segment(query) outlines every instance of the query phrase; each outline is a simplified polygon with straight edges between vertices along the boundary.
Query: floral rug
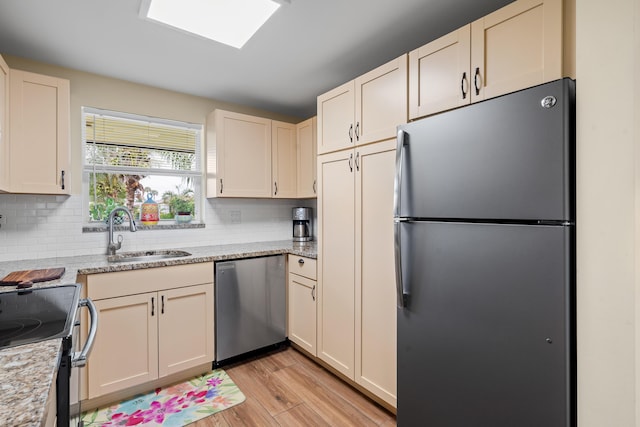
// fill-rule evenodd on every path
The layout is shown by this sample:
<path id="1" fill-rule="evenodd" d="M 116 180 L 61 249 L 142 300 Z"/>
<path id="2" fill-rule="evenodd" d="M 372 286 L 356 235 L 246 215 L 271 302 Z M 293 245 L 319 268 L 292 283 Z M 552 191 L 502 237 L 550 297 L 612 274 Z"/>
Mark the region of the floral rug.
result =
<path id="1" fill-rule="evenodd" d="M 181 427 L 245 401 L 245 396 L 232 381 L 224 370 L 218 369 L 198 377 L 164 388 L 159 388 L 146 394 L 140 395 L 114 405 L 83 413 L 82 420 L 85 426 L 148 426 Z"/>

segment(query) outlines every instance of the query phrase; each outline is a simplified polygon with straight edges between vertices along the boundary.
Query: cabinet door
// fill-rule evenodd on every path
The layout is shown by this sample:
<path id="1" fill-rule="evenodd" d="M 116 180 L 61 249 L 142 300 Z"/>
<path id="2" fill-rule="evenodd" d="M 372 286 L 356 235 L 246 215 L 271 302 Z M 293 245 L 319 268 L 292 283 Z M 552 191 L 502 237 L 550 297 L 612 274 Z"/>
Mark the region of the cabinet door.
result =
<path id="1" fill-rule="evenodd" d="M 186 369 L 213 361 L 214 357 L 214 307 L 213 284 L 211 283 L 159 292 L 158 320 L 159 324 L 159 339 L 158 343 L 159 353 L 159 376 L 163 377 Z"/>
<path id="2" fill-rule="evenodd" d="M 297 195 L 297 159 L 296 126 L 293 124 L 276 121 L 272 121 L 272 166 L 273 190 L 272 197 L 277 198 L 295 198 Z"/>
<path id="3" fill-rule="evenodd" d="M 310 354 L 316 356 L 316 281 L 294 274 L 289 274 L 288 283 L 288 338 Z"/>
<path id="4" fill-rule="evenodd" d="M 354 154 L 353 150 L 346 150 L 318 157 L 318 179 L 319 185 L 318 208 L 319 221 L 318 264 L 319 283 L 318 302 L 318 357 L 352 380 L 354 379 L 354 329 L 355 325 L 354 284 L 355 246 L 354 248 L 355 219 Z"/>
<path id="5" fill-rule="evenodd" d="M 55 194 L 70 194 L 67 175 L 69 171 L 69 136 L 70 94 L 69 81 L 18 70 L 10 70 L 10 166 L 9 170 L 11 191 L 18 193 Z"/>
<path id="6" fill-rule="evenodd" d="M 271 120 L 222 110 L 215 110 L 215 132 L 216 136 L 218 185 L 217 192 L 217 197 L 265 197 L 270 198 L 272 193 L 271 166 Z"/>
<path id="7" fill-rule="evenodd" d="M 99 325 L 93 349 L 88 360 L 88 397 L 93 398 L 153 380 L 158 377 L 158 326 L 157 322 L 158 308 L 157 292 L 94 301 L 98 311 Z"/>
<path id="8" fill-rule="evenodd" d="M 297 144 L 298 148 L 297 153 L 297 198 L 312 198 L 317 196 L 316 169 L 317 160 L 316 157 L 316 144 L 317 118 L 314 117 L 297 124 Z"/>
<path id="9" fill-rule="evenodd" d="M 395 139 L 356 149 L 356 228 L 355 249 L 356 253 L 355 270 L 356 295 L 355 300 L 355 338 L 356 346 L 355 381 L 390 404 L 396 407 L 396 298 L 392 207 L 393 203 L 395 164 Z"/>
<path id="10" fill-rule="evenodd" d="M 562 0 L 518 0 L 476 21 L 471 24 L 472 54 L 471 58 L 472 86 L 472 102 L 489 98 L 557 79 L 562 78 L 562 45 Z"/>
<path id="11" fill-rule="evenodd" d="M 8 175 L 10 163 L 8 158 L 9 154 L 8 148 L 9 140 L 8 126 L 9 96 L 9 67 L 0 55 L 0 191 L 9 191 L 9 175 Z"/>
<path id="12" fill-rule="evenodd" d="M 470 73 L 470 24 L 410 52 L 409 57 L 409 118 L 414 119 L 438 112 L 450 109 L 470 103 L 471 78 Z"/>
<path id="13" fill-rule="evenodd" d="M 355 135 L 354 122 L 354 95 L 355 97 L 354 81 L 350 81 L 322 95 L 317 98 L 318 136 L 318 154 L 322 154 L 347 148 L 353 147 Z"/>
<path id="14" fill-rule="evenodd" d="M 397 125 L 406 123 L 407 119 L 407 55 L 405 54 L 355 79 L 355 144 L 360 145 L 395 137 Z"/>

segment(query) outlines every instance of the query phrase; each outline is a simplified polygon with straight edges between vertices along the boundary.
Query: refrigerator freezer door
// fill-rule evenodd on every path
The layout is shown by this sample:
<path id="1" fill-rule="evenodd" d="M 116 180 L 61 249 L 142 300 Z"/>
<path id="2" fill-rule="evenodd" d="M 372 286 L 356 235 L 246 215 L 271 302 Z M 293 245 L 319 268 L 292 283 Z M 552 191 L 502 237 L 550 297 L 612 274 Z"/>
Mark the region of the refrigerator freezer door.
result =
<path id="1" fill-rule="evenodd" d="M 404 132 L 402 160 L 401 201 L 398 217 L 423 218 L 537 220 L 574 220 L 571 193 L 573 172 L 572 157 L 574 137 L 572 131 L 574 81 L 564 79 L 472 105 L 400 126 L 399 131 Z"/>
<path id="2" fill-rule="evenodd" d="M 398 309 L 398 424 L 404 426 L 458 427 L 568 426 L 571 415 L 569 399 L 571 384 L 570 307 L 570 247 L 572 227 L 425 222 L 402 222 L 401 229 L 403 275 L 408 291 L 407 307 Z"/>

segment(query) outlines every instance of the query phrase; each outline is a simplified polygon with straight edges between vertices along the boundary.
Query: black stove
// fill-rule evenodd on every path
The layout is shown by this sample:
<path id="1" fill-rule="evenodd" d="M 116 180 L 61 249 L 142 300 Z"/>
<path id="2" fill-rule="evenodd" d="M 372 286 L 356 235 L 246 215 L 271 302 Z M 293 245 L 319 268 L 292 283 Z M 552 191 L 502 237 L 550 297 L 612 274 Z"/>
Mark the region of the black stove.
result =
<path id="1" fill-rule="evenodd" d="M 9 291 L 0 293 L 0 349 L 57 338 L 65 338 L 71 335 L 74 323 L 80 296 L 80 284 Z"/>

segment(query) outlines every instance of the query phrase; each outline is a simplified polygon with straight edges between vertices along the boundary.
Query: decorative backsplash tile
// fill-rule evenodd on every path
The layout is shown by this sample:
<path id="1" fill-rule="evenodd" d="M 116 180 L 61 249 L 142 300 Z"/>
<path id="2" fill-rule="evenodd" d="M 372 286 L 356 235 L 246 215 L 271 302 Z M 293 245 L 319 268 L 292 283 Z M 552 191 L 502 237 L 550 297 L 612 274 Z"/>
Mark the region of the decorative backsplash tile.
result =
<path id="1" fill-rule="evenodd" d="M 0 261 L 62 257 L 106 253 L 108 233 L 82 233 L 84 215 L 81 196 L 57 196 L 0 194 Z M 286 240 L 292 238 L 291 208 L 298 206 L 316 207 L 316 200 L 224 199 L 206 199 L 205 204 L 205 228 L 192 229 L 140 231 L 134 234 L 127 231 L 118 231 L 124 238 L 121 251 L 159 249 L 279 240 Z"/>

